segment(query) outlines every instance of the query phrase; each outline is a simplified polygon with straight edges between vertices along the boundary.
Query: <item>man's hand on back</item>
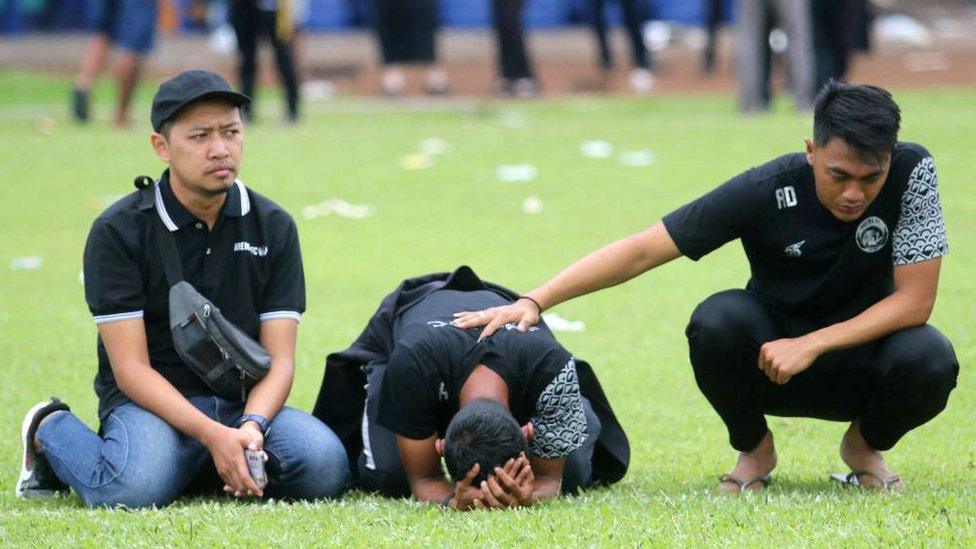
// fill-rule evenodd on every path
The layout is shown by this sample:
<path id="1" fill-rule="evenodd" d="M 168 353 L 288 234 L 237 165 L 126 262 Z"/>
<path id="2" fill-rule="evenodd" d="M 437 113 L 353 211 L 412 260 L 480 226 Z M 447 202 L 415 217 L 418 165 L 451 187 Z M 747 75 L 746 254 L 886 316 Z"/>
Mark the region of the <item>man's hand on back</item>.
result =
<path id="1" fill-rule="evenodd" d="M 489 337 L 499 329 L 509 323 L 516 324 L 519 332 L 525 332 L 540 321 L 541 312 L 538 306 L 532 301 L 528 299 L 520 299 L 508 305 L 499 307 L 494 307 L 480 311 L 465 311 L 454 314 L 455 318 L 452 324 L 460 329 L 468 329 L 481 326 L 485 326 L 479 339 L 483 340 Z"/>

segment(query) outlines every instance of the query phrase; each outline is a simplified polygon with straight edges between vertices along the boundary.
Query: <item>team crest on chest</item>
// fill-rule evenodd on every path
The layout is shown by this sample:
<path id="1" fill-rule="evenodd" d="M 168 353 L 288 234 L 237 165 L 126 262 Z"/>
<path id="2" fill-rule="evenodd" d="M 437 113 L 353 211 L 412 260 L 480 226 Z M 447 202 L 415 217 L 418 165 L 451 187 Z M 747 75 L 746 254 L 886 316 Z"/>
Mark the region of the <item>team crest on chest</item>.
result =
<path id="1" fill-rule="evenodd" d="M 878 251 L 887 243 L 889 232 L 888 228 L 882 219 L 876 216 L 872 216 L 862 221 L 858 227 L 855 236 L 855 240 L 859 248 L 866 253 L 873 253 Z"/>

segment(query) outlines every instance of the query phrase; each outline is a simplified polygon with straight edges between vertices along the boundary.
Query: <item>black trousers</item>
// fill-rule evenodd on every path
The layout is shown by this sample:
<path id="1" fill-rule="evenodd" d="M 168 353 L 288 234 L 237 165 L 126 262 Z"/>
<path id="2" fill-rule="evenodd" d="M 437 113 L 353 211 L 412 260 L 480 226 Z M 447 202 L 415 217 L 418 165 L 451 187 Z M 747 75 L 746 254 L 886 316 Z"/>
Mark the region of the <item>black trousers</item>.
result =
<path id="1" fill-rule="evenodd" d="M 498 58 L 501 76 L 507 80 L 512 80 L 524 78 L 533 78 L 533 73 L 524 40 L 524 32 L 522 24 L 522 16 L 525 0 L 492 0 L 492 8 L 493 22 L 498 48 Z"/>
<path id="2" fill-rule="evenodd" d="M 437 8 L 435 0 L 375 0 L 376 16 L 376 28 L 381 50 L 383 64 L 408 63 L 432 63 L 436 61 L 435 42 L 435 35 L 437 27 Z"/>
<path id="3" fill-rule="evenodd" d="M 858 421 L 861 432 L 870 446 L 878 450 L 889 450 L 910 430 L 929 421 L 945 408 L 949 394 L 955 386 L 959 367 L 951 344 L 936 328 L 927 325 L 905 329 L 859 347 L 827 353 L 784 385 L 774 384 L 757 366 L 759 349 L 763 343 L 777 339 L 798 337 L 819 328 L 810 322 L 776 311 L 746 290 L 729 290 L 711 296 L 697 307 L 686 330 L 697 385 L 727 426 L 731 445 L 739 451 L 752 451 L 768 431 L 764 415 L 809 417 L 837 421 Z"/>
<path id="4" fill-rule="evenodd" d="M 239 78 L 242 93 L 254 98 L 259 38 L 268 38 L 273 45 L 276 63 L 281 83 L 284 88 L 289 119 L 294 120 L 298 119 L 299 101 L 298 79 L 292 53 L 292 40 L 283 41 L 278 38 L 276 31 L 276 12 L 259 10 L 256 0 L 232 0 L 230 8 L 230 21 L 235 30 L 239 55 Z M 254 102 L 244 109 L 247 116 L 252 117 L 254 110 Z"/>
<path id="5" fill-rule="evenodd" d="M 391 497 L 410 497 L 411 491 L 398 452 L 395 433 L 376 423 L 378 412 L 378 399 L 386 364 L 374 364 L 367 366 L 367 397 L 363 420 L 363 435 L 364 447 L 359 456 L 356 479 L 357 487 Z M 600 435 L 602 426 L 589 401 L 584 398 L 583 405 L 587 424 L 586 429 L 587 437 L 582 446 L 568 455 L 564 467 L 562 487 L 562 493 L 573 493 L 592 484 L 592 458 L 596 442 Z"/>
<path id="6" fill-rule="evenodd" d="M 620 0 L 626 30 L 632 53 L 633 63 L 636 68 L 649 69 L 649 53 L 643 42 L 642 28 L 645 18 L 641 10 L 638 0 Z M 594 11 L 592 21 L 593 29 L 597 39 L 601 66 L 605 69 L 613 68 L 613 55 L 609 45 L 606 18 L 604 12 L 606 0 L 592 0 L 592 6 Z"/>

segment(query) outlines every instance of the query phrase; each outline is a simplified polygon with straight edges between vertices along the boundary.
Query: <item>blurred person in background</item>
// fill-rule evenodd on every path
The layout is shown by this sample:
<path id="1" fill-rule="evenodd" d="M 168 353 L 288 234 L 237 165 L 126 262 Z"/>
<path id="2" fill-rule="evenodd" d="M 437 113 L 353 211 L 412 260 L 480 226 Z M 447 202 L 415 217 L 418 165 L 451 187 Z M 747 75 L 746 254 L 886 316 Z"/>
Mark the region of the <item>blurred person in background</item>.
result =
<path id="1" fill-rule="evenodd" d="M 539 86 L 534 76 L 528 53 L 525 45 L 522 18 L 525 0 L 492 0 L 492 19 L 497 41 L 499 70 L 501 79 L 499 89 L 501 93 L 517 97 L 531 97 L 539 94 Z"/>
<path id="2" fill-rule="evenodd" d="M 376 32 L 381 51 L 383 68 L 381 83 L 383 93 L 389 96 L 396 96 L 402 94 L 406 85 L 405 65 L 415 65 L 426 68 L 425 92 L 432 95 L 442 95 L 449 92 L 449 83 L 446 72 L 437 64 L 436 39 L 438 20 L 436 0 L 375 0 Z"/>
<path id="3" fill-rule="evenodd" d="M 654 81 L 652 73 L 650 54 L 643 41 L 642 28 L 643 24 L 646 19 L 638 0 L 620 0 L 627 35 L 633 60 L 633 67 L 630 74 L 629 80 L 632 90 L 639 93 L 649 93 L 653 87 Z M 592 0 L 593 17 L 591 22 L 598 44 L 601 68 L 608 73 L 614 66 L 612 51 L 609 42 L 604 8 L 607 0 Z"/>
<path id="4" fill-rule="evenodd" d="M 806 111 L 810 110 L 814 93 L 814 62 L 810 0 L 740 0 L 735 49 L 735 56 L 739 93 L 740 111 L 746 114 L 768 111 L 771 97 L 769 78 L 769 29 L 773 20 L 788 38 L 786 53 L 789 86 L 796 110 Z"/>
<path id="5" fill-rule="evenodd" d="M 871 19 L 866 0 L 811 0 L 814 48 L 815 52 L 815 89 L 819 89 L 830 80 L 844 81 L 850 65 L 850 56 L 857 51 L 865 51 L 869 48 L 868 37 L 868 26 Z"/>
<path id="6" fill-rule="evenodd" d="M 113 45 L 121 50 L 114 68 L 118 87 L 118 98 L 114 122 L 117 127 L 127 127 L 131 121 L 129 113 L 132 97 L 137 84 L 145 58 L 153 49 L 159 6 L 156 0 L 104 0 L 98 19 L 96 35 L 90 39 L 82 54 L 72 93 L 71 104 L 73 117 L 80 122 L 88 122 L 90 118 L 90 90 L 105 64 L 106 59 Z"/>
<path id="7" fill-rule="evenodd" d="M 718 35 L 718 31 L 723 19 L 723 0 L 705 0 L 705 14 L 706 42 L 703 50 L 702 67 L 702 72 L 707 75 L 713 74 L 715 70 L 715 59 Z"/>
<path id="8" fill-rule="evenodd" d="M 259 40 L 266 37 L 273 46 L 279 77 L 285 93 L 286 109 L 286 122 L 295 124 L 299 119 L 299 82 L 293 55 L 293 41 L 295 34 L 295 22 L 293 14 L 293 0 L 231 0 L 229 16 L 230 22 L 235 31 L 239 56 L 239 79 L 242 93 L 255 98 L 255 86 L 258 75 L 257 61 Z M 246 120 L 252 120 L 255 116 L 255 108 L 252 104 L 242 108 Z"/>

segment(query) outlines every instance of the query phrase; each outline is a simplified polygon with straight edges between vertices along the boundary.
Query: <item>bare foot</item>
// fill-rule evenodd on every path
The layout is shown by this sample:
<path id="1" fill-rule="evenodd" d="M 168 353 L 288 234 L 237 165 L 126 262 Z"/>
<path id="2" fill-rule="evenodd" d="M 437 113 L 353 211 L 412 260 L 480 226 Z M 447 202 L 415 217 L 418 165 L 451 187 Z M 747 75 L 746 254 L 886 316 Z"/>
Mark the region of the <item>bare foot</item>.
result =
<path id="1" fill-rule="evenodd" d="M 870 447 L 860 432 L 858 422 L 854 420 L 843 436 L 840 447 L 840 454 L 844 462 L 854 471 L 865 471 L 872 474 L 866 474 L 858 476 L 858 482 L 863 486 L 879 489 L 885 488 L 879 479 L 891 479 L 897 477 L 887 466 L 881 452 Z M 904 489 L 904 483 L 899 479 L 889 484 L 888 489 L 892 491 L 900 491 Z"/>
<path id="2" fill-rule="evenodd" d="M 754 479 L 759 479 L 769 475 L 776 466 L 777 461 L 772 432 L 768 431 L 756 448 L 749 452 L 740 452 L 735 469 L 727 476 L 737 479 L 743 483 L 747 483 Z M 764 489 L 768 483 L 757 480 L 743 487 L 740 483 L 730 480 L 722 480 L 718 487 L 720 491 L 734 493 L 745 491 L 756 491 Z"/>

